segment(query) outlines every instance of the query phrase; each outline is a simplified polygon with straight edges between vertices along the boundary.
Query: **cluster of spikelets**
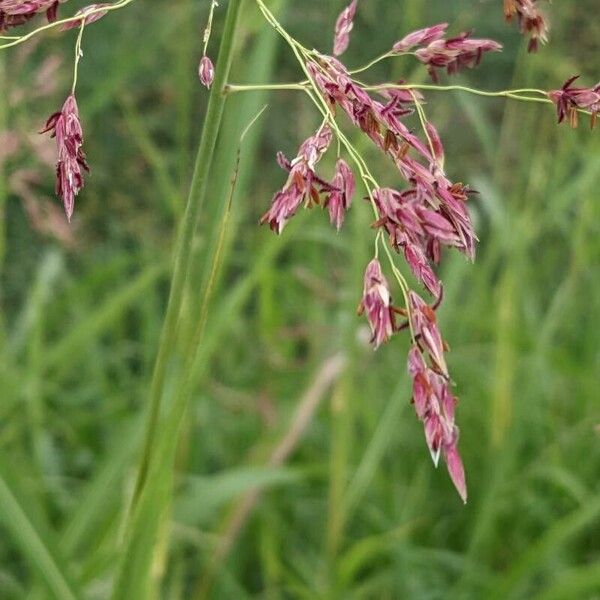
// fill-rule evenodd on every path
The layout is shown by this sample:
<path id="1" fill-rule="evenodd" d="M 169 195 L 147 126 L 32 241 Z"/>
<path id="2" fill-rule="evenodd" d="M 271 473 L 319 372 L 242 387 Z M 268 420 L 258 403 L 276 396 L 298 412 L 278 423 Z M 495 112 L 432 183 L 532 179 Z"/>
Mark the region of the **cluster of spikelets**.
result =
<path id="1" fill-rule="evenodd" d="M 375 349 L 404 328 L 410 332 L 411 343 L 407 364 L 413 387 L 412 401 L 417 415 L 424 425 L 426 442 L 436 466 L 441 456 L 463 501 L 467 496 L 464 470 L 458 450 L 458 429 L 455 423 L 456 400 L 445 357 L 447 347 L 437 326 L 436 311 L 443 299 L 443 286 L 435 271 L 444 247 L 454 248 L 473 261 L 477 240 L 468 210 L 469 187 L 449 180 L 444 169 L 444 148 L 436 127 L 426 119 L 421 104 L 424 98 L 408 85 L 381 86 L 375 98 L 336 57 L 313 52 L 304 67 L 314 90 L 327 105 L 331 120 L 339 108 L 360 129 L 395 167 L 405 183 L 405 189 L 382 188 L 361 173 L 376 217 L 377 243 L 386 236 L 391 250 L 402 255 L 413 275 L 429 296 L 429 302 L 408 286 L 391 263 L 405 299 L 403 308 L 393 303 L 391 289 L 376 254 L 366 267 L 359 312 L 366 316 L 372 332 L 372 343 Z M 356 187 L 354 172 L 346 161 L 339 157 L 330 181 L 316 173 L 317 165 L 334 140 L 336 129 L 328 119 L 302 144 L 292 161 L 279 152 L 276 160 L 288 174 L 286 182 L 273 198 L 271 207 L 260 220 L 279 235 L 299 208 L 322 205 L 328 212 L 331 223 L 339 230 L 350 207 Z M 446 22 L 410 33 L 393 45 L 388 55 L 410 54 L 426 66 L 434 82 L 442 69 L 449 75 L 478 65 L 486 53 L 500 51 L 502 46 L 493 40 L 473 38 L 469 31 L 448 37 Z M 50 117 L 41 133 L 51 133 L 57 144 L 56 193 L 62 200 L 68 220 L 72 217 L 75 199 L 84 184 L 84 173 L 89 170 L 83 148 L 83 135 L 74 85 L 61 109 Z M 559 123 L 566 119 L 575 128 L 579 111 L 590 112 L 593 126 L 600 111 L 600 85 L 588 89 L 573 86 L 577 77 L 572 77 L 559 89 L 546 93 L 556 107 Z M 506 19 L 516 20 L 522 33 L 530 37 L 529 50 L 533 51 L 548 38 L 548 23 L 536 0 L 503 0 Z M 51 22 L 56 21 L 60 0 L 0 0 L 0 33 L 23 25 L 41 13 Z M 333 53 L 338 58 L 348 47 L 359 0 L 353 0 L 340 14 L 335 25 Z M 203 37 L 203 50 L 197 73 L 202 84 L 210 89 L 216 72 L 207 51 L 217 1 L 210 0 L 210 13 Z M 114 4 L 100 3 L 86 6 L 61 25 L 61 29 L 83 28 L 103 17 Z M 421 136 L 413 132 L 402 120 L 417 111 L 423 130 Z"/>
<path id="2" fill-rule="evenodd" d="M 369 186 L 371 182 L 365 181 L 376 218 L 372 226 L 387 237 L 391 248 L 402 255 L 415 278 L 429 294 L 429 303 L 413 289 L 403 289 L 405 307 L 394 305 L 390 286 L 376 255 L 365 269 L 363 294 L 358 311 L 366 316 L 372 332 L 371 342 L 376 349 L 402 328 L 409 330 L 412 343 L 408 355 L 408 371 L 413 383 L 412 401 L 417 415 L 423 424 L 427 444 L 435 465 L 443 457 L 451 478 L 463 501 L 467 498 L 465 474 L 458 448 L 459 433 L 455 421 L 456 398 L 445 358 L 447 348 L 437 324 L 436 311 L 443 298 L 443 286 L 433 268 L 440 262 L 443 247 L 455 248 L 470 260 L 475 258 L 476 237 L 467 206 L 469 187 L 449 180 L 444 169 L 444 149 L 437 128 L 420 113 L 424 136 L 418 137 L 402 119 L 420 109 L 423 97 L 409 86 L 380 86 L 377 97 L 373 97 L 337 57 L 319 54 L 305 65 L 312 84 L 327 104 L 333 116 L 340 109 L 395 166 L 406 186 L 403 190 Z M 284 186 L 274 195 L 270 209 L 260 219 L 279 235 L 299 208 L 320 205 L 328 209 L 330 220 L 339 231 L 352 200 L 355 178 L 350 167 L 342 158 L 338 158 L 333 178 L 329 181 L 317 174 L 315 167 L 335 138 L 331 128 L 324 122 L 316 133 L 303 142 L 292 161 L 278 153 L 278 164 L 289 173 Z M 411 54 L 426 66 L 434 82 L 442 68 L 449 75 L 478 65 L 486 53 L 500 51 L 502 46 L 493 40 L 473 38 L 467 31 L 451 38 L 447 34 L 448 24 L 442 23 L 410 33 L 393 45 L 389 55 Z M 579 108 L 591 111 L 593 123 L 600 108 L 599 88 L 581 89 L 572 87 L 573 77 L 561 89 L 547 93 L 557 107 L 559 122 L 566 118 L 575 126 Z M 513 1 L 510 16 L 517 15 L 522 31 L 531 34 L 530 50 L 536 49 L 538 41 L 546 41 L 547 26 L 534 2 Z M 338 58 L 348 47 L 358 3 L 354 0 L 341 13 L 336 22 L 333 49 Z"/>
<path id="3" fill-rule="evenodd" d="M 531 53 L 537 51 L 540 43 L 545 44 L 548 40 L 549 27 L 547 19 L 537 0 L 504 0 L 504 12 L 506 20 L 510 22 L 515 18 L 522 34 L 529 35 L 530 39 L 528 49 Z"/>

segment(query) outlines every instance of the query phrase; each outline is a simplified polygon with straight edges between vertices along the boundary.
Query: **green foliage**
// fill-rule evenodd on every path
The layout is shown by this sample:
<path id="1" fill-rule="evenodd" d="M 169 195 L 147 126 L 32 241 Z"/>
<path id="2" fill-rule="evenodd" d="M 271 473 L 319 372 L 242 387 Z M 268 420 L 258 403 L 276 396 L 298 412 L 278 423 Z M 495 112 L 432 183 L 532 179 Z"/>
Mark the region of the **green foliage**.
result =
<path id="1" fill-rule="evenodd" d="M 468 182 L 480 192 L 471 205 L 480 241 L 475 265 L 450 252 L 445 258 L 446 299 L 439 314 L 460 401 L 458 412 L 470 497 L 463 507 L 443 469 L 434 470 L 411 405 L 405 362 L 408 338 L 399 335 L 375 354 L 365 343 L 365 324 L 354 313 L 372 247 L 371 216 L 360 189 L 343 232 L 336 234 L 319 208 L 296 216 L 279 239 L 256 223 L 284 176 L 273 160 L 276 149 L 291 154 L 320 120 L 309 101 L 299 92 L 245 93 L 228 98 L 194 244 L 190 282 L 183 294 L 182 322 L 167 370 L 161 418 L 148 474 L 152 484 L 133 516 L 129 511 L 139 461 L 150 382 L 168 294 L 170 260 L 208 97 L 195 75 L 208 3 L 174 0 L 165 12 L 140 0 L 86 29 L 78 98 L 93 173 L 77 203 L 75 225 L 69 241 L 57 230 L 40 230 L 9 180 L 20 169 L 41 169 L 43 180 L 34 188 L 40 201 L 52 197 L 52 171 L 27 147 L 0 165 L 0 418 L 0 598 L 246 598 L 589 599 L 600 596 L 599 378 L 600 142 L 597 131 L 556 126 L 552 107 L 437 93 L 428 97 L 427 114 L 441 129 L 451 178 Z M 596 83 L 599 23 L 592 20 L 596 1 L 552 3 L 552 42 L 530 57 L 515 29 L 502 24 L 501 1 L 374 0 L 362 3 L 346 62 L 357 66 L 380 53 L 407 31 L 442 20 L 504 42 L 506 50 L 460 80 L 484 89 L 505 89 L 514 83 L 550 89 L 580 71 L 586 84 Z M 16 91 L 28 91 L 41 60 L 60 52 L 70 60 L 73 36 L 48 37 L 17 67 L 21 51 L 0 54 L 0 126 L 25 136 L 62 104 L 70 75 L 69 63 L 62 65 L 57 87 L 50 95 L 14 102 Z M 246 1 L 231 80 L 240 83 L 295 81 L 303 77 L 287 49 Z M 304 45 L 330 51 L 332 22 L 344 2 L 268 2 Z M 423 70 L 405 58 L 378 64 L 371 80 L 425 80 Z M 347 130 L 377 176 L 392 184 L 400 183 L 363 136 Z M 226 223 L 201 344 L 195 336 L 222 222 Z M 245 137 L 230 216 L 225 213 L 241 133 L 266 102 L 270 106 Z M 216 54 L 227 1 L 218 10 L 209 52 Z M 182 422 L 177 418 L 182 382 L 194 392 Z M 324 170 L 333 170 L 334 154 L 324 159 Z"/>

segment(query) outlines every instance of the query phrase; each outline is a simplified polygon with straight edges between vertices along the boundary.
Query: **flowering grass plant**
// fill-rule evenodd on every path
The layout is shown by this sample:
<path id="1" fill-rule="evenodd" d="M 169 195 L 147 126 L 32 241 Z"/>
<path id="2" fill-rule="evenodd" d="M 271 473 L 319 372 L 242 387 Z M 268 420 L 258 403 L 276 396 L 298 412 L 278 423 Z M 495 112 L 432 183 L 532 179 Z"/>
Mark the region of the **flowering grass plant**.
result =
<path id="1" fill-rule="evenodd" d="M 202 337 L 222 249 L 222 231 L 216 233 L 209 273 L 203 290 L 201 317 L 186 346 L 187 361 L 172 405 L 165 406 L 164 397 L 177 339 L 184 336 L 180 330 L 192 265 L 193 241 L 200 210 L 208 192 L 209 172 L 218 138 L 225 103 L 230 95 L 268 90 L 294 91 L 306 95 L 319 118 L 292 158 L 280 152 L 275 157 L 285 176 L 259 221 L 281 236 L 302 209 L 325 210 L 334 233 L 343 229 L 349 210 L 370 210 L 372 227 L 361 234 L 372 240 L 372 255 L 365 266 L 362 291 L 356 290 L 358 310 L 370 329 L 370 342 L 375 350 L 403 334 L 406 342 L 402 351 L 412 386 L 412 406 L 423 428 L 426 446 L 436 468 L 441 458 L 462 501 L 467 502 L 467 480 L 459 449 L 457 414 L 459 385 L 453 380 L 446 357 L 451 348 L 441 332 L 436 311 L 444 302 L 444 286 L 437 269 L 447 253 L 457 251 L 469 262 L 476 261 L 478 237 L 468 205 L 477 202 L 478 192 L 468 184 L 450 179 L 444 141 L 428 113 L 435 94 L 456 91 L 513 101 L 546 104 L 556 112 L 557 121 L 577 127 L 581 115 L 589 117 L 592 130 L 600 110 L 600 85 L 579 84 L 578 77 L 565 73 L 566 83 L 552 90 L 523 88 L 489 91 L 446 82 L 466 69 L 485 68 L 489 55 L 504 50 L 496 40 L 476 37 L 472 31 L 455 32 L 449 23 L 428 24 L 389 42 L 389 50 L 358 68 L 347 67 L 342 58 L 351 44 L 365 0 L 353 0 L 343 8 L 322 46 L 333 51 L 310 49 L 290 34 L 264 0 L 253 2 L 265 23 L 285 41 L 301 74 L 297 81 L 239 85 L 229 80 L 242 0 L 229 0 L 218 53 L 209 51 L 214 19 L 221 19 L 219 3 L 211 0 L 198 55 L 197 76 L 210 95 L 187 202 L 180 224 L 167 308 L 150 388 L 148 414 L 137 473 L 123 529 L 123 549 L 113 597 L 134 598 L 141 580 L 148 582 L 161 520 L 153 512 L 156 495 L 167 508 L 171 482 L 158 489 L 156 473 L 175 460 L 178 436 L 193 387 L 193 368 Z M 73 82 L 62 108 L 50 116 L 40 131 L 56 140 L 56 190 L 69 222 L 86 204 L 78 205 L 89 168 L 84 148 L 85 106 L 77 106 L 78 70 L 84 66 L 85 29 L 135 0 L 91 4 L 64 18 L 69 3 L 46 0 L 0 0 L 0 51 L 19 46 L 49 30 L 75 31 Z M 504 0 L 504 14 L 529 40 L 529 52 L 539 51 L 549 40 L 549 21 L 542 0 Z M 365 81 L 374 67 L 384 60 L 417 61 L 432 83 L 402 80 L 370 84 Z M 368 161 L 347 132 L 349 128 L 363 135 L 399 185 L 381 185 Z M 336 155 L 333 173 L 324 172 L 322 160 L 327 153 Z M 228 202 L 237 183 L 238 156 Z M 31 20 L 39 26 L 23 33 Z"/>

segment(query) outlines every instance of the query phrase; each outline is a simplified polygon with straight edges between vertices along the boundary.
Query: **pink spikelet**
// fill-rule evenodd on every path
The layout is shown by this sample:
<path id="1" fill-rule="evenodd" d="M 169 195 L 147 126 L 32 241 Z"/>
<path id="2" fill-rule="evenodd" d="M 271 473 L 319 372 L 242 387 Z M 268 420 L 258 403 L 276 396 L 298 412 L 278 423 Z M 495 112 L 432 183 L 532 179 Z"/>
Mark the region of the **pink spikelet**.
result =
<path id="1" fill-rule="evenodd" d="M 408 371 L 413 383 L 413 396 L 412 401 L 418 418 L 423 422 L 426 441 L 434 464 L 438 465 L 440 454 L 444 458 L 450 476 L 462 500 L 466 503 L 467 493 L 464 469 L 458 449 L 459 430 L 455 423 L 455 409 L 457 401 L 451 391 L 444 354 L 445 348 L 437 324 L 434 310 L 425 303 L 418 295 L 411 291 L 409 295 L 411 308 L 409 317 L 416 340 L 408 354 Z"/>
<path id="2" fill-rule="evenodd" d="M 506 20 L 510 22 L 516 16 L 519 27 L 521 33 L 530 36 L 528 48 L 528 52 L 537 52 L 540 43 L 547 43 L 549 28 L 548 22 L 543 12 L 539 7 L 537 0 L 504 0 L 504 13 Z"/>
<path id="3" fill-rule="evenodd" d="M 199 66 L 198 72 L 199 78 L 202 84 L 208 89 L 210 89 L 214 79 L 215 72 L 213 64 L 211 60 L 208 56 L 204 55 L 201 60 Z"/>
<path id="4" fill-rule="evenodd" d="M 409 34 L 393 45 L 392 52 L 398 54 L 417 48 L 414 54 L 418 60 L 427 65 L 432 79 L 437 82 L 436 69 L 445 68 L 448 74 L 452 75 L 465 68 L 472 68 L 480 63 L 484 53 L 502 50 L 502 45 L 490 39 L 479 39 L 471 38 L 471 32 L 464 32 L 453 38 L 445 39 L 445 35 L 448 24 L 442 23 L 430 27 L 418 30 Z"/>
<path id="5" fill-rule="evenodd" d="M 68 22 L 63 25 L 61 29 L 64 31 L 79 27 L 80 27 L 83 20 L 85 25 L 89 25 L 99 20 L 107 14 L 109 10 L 100 10 L 112 5 L 109 3 L 94 3 L 96 4 L 91 4 L 77 11 L 74 16 L 82 16 L 87 14 L 85 18 Z M 88 14 L 91 10 L 96 12 Z"/>
<path id="6" fill-rule="evenodd" d="M 364 277 L 363 297 L 358 309 L 359 314 L 365 314 L 369 323 L 372 334 L 371 342 L 376 349 L 390 338 L 396 330 L 395 315 L 396 310 L 392 305 L 392 300 L 389 285 L 381 269 L 381 265 L 375 257 L 367 266 Z"/>
<path id="7" fill-rule="evenodd" d="M 442 23 L 412 32 L 393 45 L 392 51 L 395 53 L 400 53 L 408 51 L 417 46 L 426 46 L 435 41 L 444 37 L 449 23 Z"/>
<path id="8" fill-rule="evenodd" d="M 436 69 L 445 68 L 448 74 L 452 75 L 465 68 L 472 68 L 478 65 L 485 53 L 500 51 L 502 48 L 501 44 L 489 39 L 479 39 L 471 38 L 470 32 L 464 32 L 453 38 L 449 39 L 437 39 L 414 52 L 417 59 L 428 66 L 431 77 L 436 82 L 437 78 Z"/>
<path id="9" fill-rule="evenodd" d="M 49 22 L 55 22 L 57 15 L 59 0 L 0 0 L 0 33 L 13 27 L 21 25 L 33 18 L 36 14 L 45 12 Z"/>
<path id="10" fill-rule="evenodd" d="M 336 164 L 336 170 L 332 185 L 333 189 L 326 200 L 325 205 L 328 209 L 331 223 L 335 226 L 338 231 L 341 229 L 346 213 L 350 206 L 355 189 L 355 179 L 351 169 L 343 159 L 339 159 Z"/>
<path id="11" fill-rule="evenodd" d="M 58 152 L 58 160 L 56 170 L 56 194 L 62 199 L 67 218 L 70 222 L 73 213 L 75 198 L 84 185 L 82 169 L 89 172 L 89 168 L 82 148 L 83 142 L 83 134 L 79 116 L 78 107 L 75 97 L 72 93 L 66 100 L 60 112 L 51 115 L 41 133 L 49 132 L 56 140 Z"/>
<path id="12" fill-rule="evenodd" d="M 333 186 L 317 176 L 315 172 L 316 165 L 328 148 L 333 138 L 332 130 L 327 126 L 322 126 L 316 134 L 308 138 L 300 147 L 296 158 L 290 162 L 283 154 L 279 153 L 277 158 L 280 166 L 289 172 L 288 178 L 282 189 L 277 192 L 273 198 L 271 208 L 261 217 L 260 224 L 268 223 L 273 232 L 280 234 L 289 220 L 297 211 L 304 201 L 309 208 L 315 204 L 320 204 L 320 193 L 333 191 Z"/>
<path id="13" fill-rule="evenodd" d="M 353 0 L 339 15 L 335 26 L 334 43 L 333 52 L 335 56 L 339 56 L 345 52 L 349 44 L 350 38 L 350 34 L 353 28 L 353 20 L 356 14 L 357 0 Z"/>
<path id="14" fill-rule="evenodd" d="M 555 105 L 557 110 L 558 122 L 560 123 L 567 119 L 572 127 L 576 128 L 578 124 L 578 110 L 586 110 L 591 112 L 591 128 L 593 129 L 597 120 L 597 116 L 600 112 L 600 83 L 592 88 L 573 87 L 573 84 L 580 76 L 574 76 L 567 80 L 561 88 L 561 89 L 548 92 L 548 96 Z"/>

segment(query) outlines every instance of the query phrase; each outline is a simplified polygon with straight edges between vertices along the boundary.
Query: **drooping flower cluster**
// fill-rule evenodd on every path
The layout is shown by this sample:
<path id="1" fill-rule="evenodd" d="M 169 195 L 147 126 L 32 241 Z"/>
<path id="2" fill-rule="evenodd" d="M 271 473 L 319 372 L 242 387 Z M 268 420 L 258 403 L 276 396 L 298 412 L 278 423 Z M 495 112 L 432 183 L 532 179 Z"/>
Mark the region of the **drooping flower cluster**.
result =
<path id="1" fill-rule="evenodd" d="M 279 235 L 289 220 L 303 203 L 310 207 L 321 203 L 320 195 L 324 193 L 330 194 L 328 201 L 331 208 L 332 201 L 331 194 L 334 190 L 333 186 L 316 175 L 314 168 L 328 148 L 333 138 L 332 130 L 324 124 L 315 134 L 303 142 L 298 151 L 296 158 L 290 162 L 282 153 L 278 153 L 277 159 L 280 166 L 284 169 L 289 171 L 288 179 L 282 189 L 276 193 L 273 198 L 271 208 L 261 218 L 261 224 L 268 223 L 271 229 Z M 333 198 L 333 210 L 337 220 L 337 205 L 341 200 Z M 342 200 L 349 205 L 350 200 Z"/>
<path id="2" fill-rule="evenodd" d="M 578 110 L 588 110 L 591 114 L 591 128 L 594 128 L 600 108 L 600 82 L 594 88 L 588 88 L 574 87 L 573 84 L 580 76 L 574 76 L 566 81 L 560 89 L 548 92 L 548 96 L 556 106 L 557 111 L 558 121 L 560 123 L 567 119 L 572 127 L 576 129 L 578 122 Z"/>
<path id="3" fill-rule="evenodd" d="M 335 29 L 333 52 L 335 56 L 339 56 L 345 52 L 349 44 L 350 38 L 350 34 L 353 28 L 353 19 L 354 19 L 357 7 L 357 0 L 352 0 L 350 4 L 340 13 L 336 22 Z"/>
<path id="4" fill-rule="evenodd" d="M 474 259 L 476 238 L 466 203 L 470 192 L 467 186 L 449 181 L 444 170 L 444 149 L 437 128 L 424 117 L 420 105 L 423 99 L 419 93 L 402 84 L 379 88 L 377 97 L 372 96 L 350 73 L 338 59 L 323 54 L 305 64 L 312 83 L 323 97 L 334 115 L 338 106 L 395 165 L 408 187 L 401 191 L 392 188 L 374 187 L 369 196 L 377 216 L 374 227 L 386 233 L 392 248 L 403 255 L 416 280 L 432 295 L 435 307 L 442 301 L 442 284 L 432 267 L 440 261 L 442 247 L 454 247 L 470 259 Z M 414 382 L 414 401 L 418 416 L 424 423 L 427 443 L 434 458 L 444 456 L 451 476 L 462 498 L 466 499 L 465 477 L 457 447 L 458 431 L 454 422 L 454 398 L 444 356 L 444 347 L 433 310 L 413 291 L 409 292 L 410 304 L 404 309 L 394 308 L 388 283 L 376 258 L 365 269 L 363 297 L 358 311 L 366 315 L 372 334 L 371 342 L 376 349 L 395 333 L 409 325 L 414 338 L 409 360 L 409 369 Z M 344 201 L 354 189 L 354 178 L 348 165 L 340 160 L 331 184 L 317 178 L 313 166 L 305 156 L 307 149 L 324 146 L 314 142 L 318 135 L 310 138 L 303 144 L 296 159 L 291 163 L 279 154 L 279 164 L 291 172 L 286 184 L 275 196 L 270 210 L 262 218 L 277 234 L 302 203 L 317 204 L 321 193 L 326 193 L 331 220 L 338 228 L 350 203 Z M 445 40 L 446 23 L 410 33 L 394 45 L 394 52 L 399 53 L 417 48 L 415 54 L 435 74 L 435 68 L 445 67 L 449 73 L 476 65 L 484 52 L 499 50 L 500 45 L 490 40 L 472 40 L 468 34 Z M 404 117 L 412 114 L 418 109 L 424 128 L 422 137 L 414 133 L 404 121 Z M 408 315 L 408 322 L 397 327 L 396 314 Z M 333 134 L 328 130 L 327 146 Z M 312 155 L 320 157 L 322 153 L 313 151 Z"/>
<path id="5" fill-rule="evenodd" d="M 399 54 L 411 50 L 415 47 L 425 47 L 433 42 L 442 38 L 445 34 L 448 27 L 448 23 L 440 23 L 440 24 L 417 30 L 408 34 L 393 45 L 392 52 Z"/>
<path id="6" fill-rule="evenodd" d="M 430 75 L 434 81 L 437 81 L 437 73 L 436 69 L 445 68 L 448 74 L 452 75 L 465 68 L 472 68 L 480 63 L 484 53 L 494 51 L 500 51 L 503 47 L 498 43 L 489 39 L 481 39 L 471 38 L 471 32 L 464 32 L 455 37 L 446 39 L 444 37 L 448 24 L 443 23 L 410 33 L 401 40 L 395 43 L 392 49 L 393 53 L 402 53 L 417 48 L 414 54 L 418 60 L 427 65 Z"/>
<path id="7" fill-rule="evenodd" d="M 397 329 L 395 318 L 397 310 L 393 307 L 390 289 L 387 280 L 382 272 L 381 265 L 376 257 L 366 267 L 364 278 L 363 296 L 358 308 L 358 313 L 366 315 L 372 333 L 371 342 L 376 349 L 390 338 Z"/>
<path id="8" fill-rule="evenodd" d="M 335 226 L 338 231 L 341 229 L 346 213 L 350 207 L 356 186 L 354 176 L 352 171 L 346 162 L 342 159 L 338 159 L 335 170 L 335 174 L 331 184 L 331 191 L 325 201 L 325 205 L 329 212 L 331 224 Z"/>
<path id="9" fill-rule="evenodd" d="M 432 296 L 431 305 L 410 288 L 388 254 L 408 305 L 404 308 L 394 307 L 389 284 L 376 257 L 367 265 L 359 312 L 366 315 L 372 334 L 371 342 L 376 349 L 401 329 L 410 329 L 412 342 L 408 358 L 408 370 L 413 382 L 413 401 L 418 418 L 423 422 L 426 441 L 436 466 L 441 455 L 460 496 L 466 501 L 465 475 L 458 449 L 458 429 L 455 423 L 456 400 L 446 362 L 446 347 L 438 327 L 435 310 L 442 301 L 443 286 L 434 269 L 441 259 L 442 247 L 455 248 L 473 261 L 477 240 L 466 204 L 471 190 L 461 183 L 452 183 L 444 172 L 444 148 L 436 127 L 428 121 L 422 106 L 423 96 L 410 85 L 365 86 L 336 58 L 298 47 L 306 61 L 312 99 L 320 94 L 330 110 L 319 130 L 302 144 L 291 162 L 281 152 L 276 156 L 280 166 L 289 173 L 284 186 L 274 195 L 270 209 L 260 219 L 279 235 L 300 206 L 327 208 L 331 224 L 340 231 L 357 185 L 351 167 L 339 155 L 330 181 L 316 174 L 316 166 L 330 146 L 335 130 L 357 164 L 375 213 L 377 255 L 387 236 L 391 248 L 403 256 L 416 281 Z M 426 66 L 435 82 L 441 68 L 450 75 L 478 65 L 485 53 L 499 51 L 503 47 L 493 40 L 472 38 L 469 31 L 447 38 L 448 23 L 442 23 L 412 32 L 394 44 L 389 55 L 410 53 Z M 83 171 L 88 169 L 83 149 L 83 136 L 75 95 L 71 93 L 60 112 L 50 116 L 44 130 L 56 138 L 58 153 L 56 191 L 62 199 L 69 222 L 72 217 L 75 199 L 84 184 Z M 364 163 L 334 123 L 338 107 L 395 166 L 405 184 L 404 189 L 378 186 Z M 567 119 L 576 127 L 578 110 L 591 112 L 593 126 L 600 111 L 600 84 L 593 88 L 576 88 L 572 77 L 561 89 L 548 92 L 548 97 L 556 106 L 559 122 Z M 533 51 L 547 39 L 548 26 L 536 0 L 503 0 L 506 19 L 517 18 L 521 31 L 531 36 L 529 51 Z M 37 14 L 45 12 L 49 21 L 55 21 L 59 4 L 67 0 L 0 0 L 0 32 L 25 23 Z M 351 0 L 336 21 L 332 53 L 339 57 L 348 47 L 359 0 Z M 210 89 L 216 72 L 207 52 L 216 0 L 211 1 L 197 76 Z M 110 4 L 98 2 L 78 11 L 72 21 L 63 25 L 62 31 L 95 22 L 108 12 Z M 417 135 L 403 119 L 417 111 L 422 132 Z M 82 36 L 77 37 L 76 74 Z M 401 325 L 395 321 L 399 314 L 406 319 Z M 259 3 L 265 17 L 269 11 Z"/>
<path id="10" fill-rule="evenodd" d="M 420 199 L 415 189 L 400 192 L 390 188 L 379 188 L 373 191 L 373 196 L 380 219 L 374 225 L 384 228 L 388 235 L 392 246 L 398 251 L 402 251 L 406 261 L 417 280 L 421 282 L 435 298 L 441 295 L 441 283 L 431 267 L 429 261 L 437 264 L 440 259 L 440 249 L 442 245 L 457 248 L 463 252 L 467 251 L 464 240 L 460 236 L 459 232 L 447 215 L 448 211 L 446 206 L 441 203 L 436 211 L 428 205 L 425 199 Z"/>
<path id="11" fill-rule="evenodd" d="M 79 116 L 78 107 L 75 97 L 72 93 L 66 100 L 61 110 L 51 115 L 41 133 L 49 132 L 56 140 L 58 152 L 58 158 L 56 170 L 56 194 L 62 199 L 67 217 L 70 222 L 73 213 L 75 198 L 84 185 L 82 170 L 90 171 L 82 148 L 83 142 L 83 134 Z"/>
<path id="12" fill-rule="evenodd" d="M 413 112 L 410 106 L 414 101 L 412 93 L 407 90 L 387 90 L 383 93 L 388 102 L 384 104 L 375 100 L 358 84 L 354 81 L 342 63 L 331 56 L 321 55 L 318 64 L 310 61 L 306 66 L 315 84 L 332 106 L 339 105 L 349 117 L 355 126 L 363 130 L 379 148 L 393 155 L 404 155 L 411 146 L 430 158 L 430 152 L 426 146 L 399 118 Z"/>
<path id="13" fill-rule="evenodd" d="M 408 356 L 408 371 L 413 383 L 413 403 L 417 416 L 424 423 L 425 436 L 433 461 L 437 465 L 441 454 L 445 461 L 451 478 L 462 499 L 466 503 L 467 495 L 464 467 L 457 448 L 459 432 L 455 422 L 455 409 L 457 401 L 451 391 L 446 363 L 444 356 L 445 347 L 437 324 L 434 310 L 429 306 L 412 290 L 409 294 L 410 308 L 410 318 L 415 340 Z"/>
<path id="14" fill-rule="evenodd" d="M 413 91 L 401 89 L 391 89 L 384 92 L 385 104 L 374 99 L 351 78 L 347 70 L 336 58 L 321 56 L 320 64 L 309 63 L 308 69 L 316 84 L 332 106 L 340 106 L 356 126 L 363 130 L 380 149 L 393 160 L 402 176 L 410 187 L 403 192 L 387 189 L 374 189 L 372 194 L 378 213 L 376 225 L 385 228 L 395 249 L 403 252 L 415 276 L 437 297 L 440 292 L 440 284 L 427 261 L 439 262 L 441 245 L 456 247 L 470 259 L 474 259 L 476 238 L 466 204 L 470 191 L 465 185 L 452 183 L 445 175 L 443 169 L 444 150 L 437 130 L 431 123 L 427 123 L 427 142 L 423 142 L 400 119 L 413 111 L 410 104 L 421 100 Z M 411 148 L 417 157 L 409 155 Z"/>
<path id="15" fill-rule="evenodd" d="M 56 20 L 59 3 L 66 1 L 64 0 L 0 0 L 0 33 L 9 29 L 23 24 L 34 18 L 36 14 L 45 12 L 49 23 Z"/>
<path id="16" fill-rule="evenodd" d="M 548 34 L 549 28 L 547 19 L 538 4 L 538 0 L 504 0 L 504 10 L 505 18 L 510 22 L 515 16 L 521 33 L 530 36 L 528 51 L 533 52 L 537 51 L 540 43 L 545 44 L 548 39 Z"/>

